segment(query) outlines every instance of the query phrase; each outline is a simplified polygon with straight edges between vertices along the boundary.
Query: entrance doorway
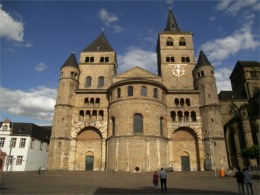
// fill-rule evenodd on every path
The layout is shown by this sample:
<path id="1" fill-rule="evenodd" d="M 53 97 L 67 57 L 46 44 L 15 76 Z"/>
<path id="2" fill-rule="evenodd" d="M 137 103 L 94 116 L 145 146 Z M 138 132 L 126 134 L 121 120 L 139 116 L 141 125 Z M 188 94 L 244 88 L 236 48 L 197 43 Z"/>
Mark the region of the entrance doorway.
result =
<path id="1" fill-rule="evenodd" d="M 182 171 L 190 171 L 190 163 L 189 156 L 181 156 L 181 161 Z"/>
<path id="2" fill-rule="evenodd" d="M 86 163 L 85 170 L 87 170 L 92 171 L 94 166 L 94 156 L 86 156 Z"/>

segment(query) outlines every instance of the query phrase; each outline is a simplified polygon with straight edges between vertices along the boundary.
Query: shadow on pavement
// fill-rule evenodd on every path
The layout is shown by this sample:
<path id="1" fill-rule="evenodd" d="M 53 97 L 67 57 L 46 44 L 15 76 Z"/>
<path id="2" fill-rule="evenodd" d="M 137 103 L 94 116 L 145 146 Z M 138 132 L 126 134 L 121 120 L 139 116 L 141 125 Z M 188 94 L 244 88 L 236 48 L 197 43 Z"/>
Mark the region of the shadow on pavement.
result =
<path id="1" fill-rule="evenodd" d="M 98 188 L 94 195 L 105 194 L 236 194 L 238 193 L 224 191 L 210 190 L 206 190 L 188 189 L 174 188 L 170 188 L 166 191 L 162 192 L 161 191 L 159 188 L 156 192 L 153 187 L 143 187 L 143 189 L 130 189 L 112 188 Z"/>

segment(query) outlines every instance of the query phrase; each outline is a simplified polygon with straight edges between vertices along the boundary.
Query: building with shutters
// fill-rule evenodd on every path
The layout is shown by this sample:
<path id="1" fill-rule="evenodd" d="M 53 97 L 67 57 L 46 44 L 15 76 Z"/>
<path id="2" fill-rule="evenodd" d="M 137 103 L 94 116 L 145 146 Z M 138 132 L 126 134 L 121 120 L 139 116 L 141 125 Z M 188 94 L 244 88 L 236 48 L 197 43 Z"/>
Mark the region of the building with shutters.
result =
<path id="1" fill-rule="evenodd" d="M 81 52 L 79 62 L 73 52 L 60 68 L 60 76 L 54 116 L 48 163 L 48 170 L 69 170 L 122 171 L 131 172 L 136 171 L 147 172 L 157 170 L 162 167 L 167 168 L 171 167 L 176 171 L 200 171 L 214 169 L 228 168 L 228 161 L 222 121 L 221 108 L 219 103 L 213 66 L 201 50 L 197 61 L 194 56 L 193 33 L 181 31 L 170 8 L 165 29 L 158 34 L 157 51 L 157 63 L 158 74 L 154 74 L 139 67 L 135 67 L 120 74 L 117 73 L 117 64 L 116 53 L 103 32 Z"/>

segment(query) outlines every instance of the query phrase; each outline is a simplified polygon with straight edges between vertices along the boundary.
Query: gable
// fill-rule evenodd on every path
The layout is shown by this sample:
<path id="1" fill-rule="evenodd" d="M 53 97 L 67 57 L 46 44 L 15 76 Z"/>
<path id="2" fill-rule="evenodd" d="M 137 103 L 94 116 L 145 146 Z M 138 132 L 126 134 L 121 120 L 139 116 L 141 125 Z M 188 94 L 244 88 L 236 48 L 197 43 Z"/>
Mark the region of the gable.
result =
<path id="1" fill-rule="evenodd" d="M 128 77 L 133 78 L 145 78 L 149 77 L 149 78 L 153 77 L 154 78 L 158 78 L 158 76 L 150 72 L 139 67 L 135 67 L 127 71 L 122 73 L 122 74 L 117 75 L 118 78 L 127 78 L 125 77 L 130 78 Z"/>

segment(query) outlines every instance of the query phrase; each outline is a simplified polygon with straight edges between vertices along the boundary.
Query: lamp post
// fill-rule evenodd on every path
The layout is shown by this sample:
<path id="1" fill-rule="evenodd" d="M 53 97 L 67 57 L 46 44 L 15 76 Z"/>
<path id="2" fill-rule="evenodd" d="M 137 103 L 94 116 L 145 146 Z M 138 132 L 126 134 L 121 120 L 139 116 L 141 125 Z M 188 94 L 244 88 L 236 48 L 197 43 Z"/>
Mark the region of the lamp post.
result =
<path id="1" fill-rule="evenodd" d="M 211 156 L 212 164 L 214 167 L 214 173 L 215 179 L 217 179 L 216 168 L 215 158 L 215 154 L 213 140 L 211 137 L 209 141 L 210 141 L 210 146 Z"/>

